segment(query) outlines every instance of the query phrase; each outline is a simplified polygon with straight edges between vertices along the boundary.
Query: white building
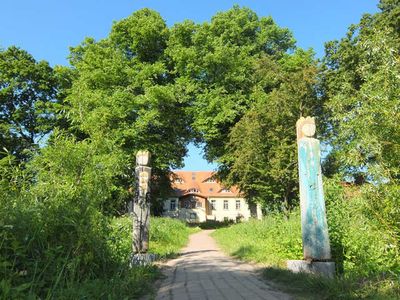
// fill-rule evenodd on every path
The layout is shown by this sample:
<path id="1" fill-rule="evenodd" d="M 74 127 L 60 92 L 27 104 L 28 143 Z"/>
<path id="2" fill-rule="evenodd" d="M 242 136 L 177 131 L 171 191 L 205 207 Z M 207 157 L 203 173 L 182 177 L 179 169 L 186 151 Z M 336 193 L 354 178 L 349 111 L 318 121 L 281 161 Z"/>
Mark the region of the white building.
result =
<path id="1" fill-rule="evenodd" d="M 241 220 L 247 220 L 251 217 L 261 218 L 261 210 L 259 205 L 249 205 L 235 187 L 228 189 L 223 187 L 214 179 L 212 171 L 175 171 L 172 176 L 174 193 L 168 197 L 164 204 L 164 215 L 177 218 L 191 222 L 204 222 L 207 220 L 214 220 L 219 221 L 232 220 L 236 221 Z"/>

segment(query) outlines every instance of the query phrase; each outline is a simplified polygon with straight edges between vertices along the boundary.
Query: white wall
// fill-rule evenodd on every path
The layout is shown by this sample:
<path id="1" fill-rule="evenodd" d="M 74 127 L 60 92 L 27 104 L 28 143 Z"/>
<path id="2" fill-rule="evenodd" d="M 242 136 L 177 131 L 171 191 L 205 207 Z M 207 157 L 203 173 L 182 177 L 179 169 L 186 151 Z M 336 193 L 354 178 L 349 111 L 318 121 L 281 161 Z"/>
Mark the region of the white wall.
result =
<path id="1" fill-rule="evenodd" d="M 164 203 L 164 215 L 177 218 L 184 220 L 188 222 L 203 222 L 207 219 L 220 221 L 224 221 L 225 219 L 232 220 L 236 221 L 238 216 L 242 216 L 242 220 L 248 220 L 251 216 L 249 206 L 244 198 L 233 198 L 225 197 L 227 198 L 217 197 L 211 197 L 207 200 L 210 208 L 211 215 L 206 215 L 205 207 L 201 207 L 192 209 L 178 208 L 178 198 L 171 198 L 167 199 Z M 175 200 L 176 206 L 175 212 L 170 210 L 170 200 Z M 211 200 L 215 200 L 216 205 L 215 210 L 211 210 Z M 228 200 L 228 210 L 224 209 L 224 200 Z M 236 200 L 240 200 L 240 209 L 236 209 Z M 191 217 L 191 213 L 196 213 L 197 218 L 194 221 Z M 259 215 L 257 210 L 257 214 L 260 219 L 261 216 L 261 210 Z"/>
<path id="2" fill-rule="evenodd" d="M 208 219 L 214 219 L 218 221 L 223 221 L 227 218 L 228 220 L 232 220 L 236 221 L 237 217 L 240 216 L 242 217 L 242 220 L 248 220 L 250 217 L 250 211 L 248 205 L 245 200 L 246 199 L 240 198 L 230 198 L 210 197 L 209 200 L 210 206 L 212 200 L 215 200 L 216 205 L 216 209 L 211 211 L 212 216 L 207 216 Z M 228 200 L 228 209 L 224 209 L 224 200 Z M 236 209 L 236 200 L 240 200 L 240 209 Z"/>

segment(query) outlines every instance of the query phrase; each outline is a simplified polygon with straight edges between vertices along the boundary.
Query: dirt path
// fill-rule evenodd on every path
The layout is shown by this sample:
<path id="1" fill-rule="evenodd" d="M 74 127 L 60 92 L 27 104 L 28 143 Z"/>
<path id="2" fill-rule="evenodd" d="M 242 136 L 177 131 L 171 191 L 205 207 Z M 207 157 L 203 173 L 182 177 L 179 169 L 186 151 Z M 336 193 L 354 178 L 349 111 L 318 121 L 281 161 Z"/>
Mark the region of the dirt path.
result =
<path id="1" fill-rule="evenodd" d="M 191 236 L 188 246 L 184 248 L 180 257 L 168 262 L 164 271 L 166 277 L 163 281 L 155 299 L 187 300 L 208 299 L 212 300 L 227 299 L 231 300 L 242 299 L 256 300 L 259 299 L 291 299 L 291 297 L 281 292 L 277 291 L 259 279 L 257 275 L 257 270 L 254 266 L 232 259 L 220 251 L 215 242 L 209 235 L 213 231 L 209 230 L 204 230 Z"/>

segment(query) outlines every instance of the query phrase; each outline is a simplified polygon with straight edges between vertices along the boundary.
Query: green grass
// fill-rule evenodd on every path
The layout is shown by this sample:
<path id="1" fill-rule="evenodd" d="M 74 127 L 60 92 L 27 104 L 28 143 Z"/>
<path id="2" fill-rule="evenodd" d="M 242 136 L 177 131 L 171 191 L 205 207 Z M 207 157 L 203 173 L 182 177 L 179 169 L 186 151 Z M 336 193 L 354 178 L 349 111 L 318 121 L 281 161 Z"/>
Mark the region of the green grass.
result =
<path id="1" fill-rule="evenodd" d="M 288 221 L 281 216 L 277 215 L 270 216 L 261 220 L 257 220 L 251 219 L 250 221 L 237 224 L 224 228 L 217 229 L 213 234 L 213 236 L 224 251 L 233 256 L 242 259 L 259 263 L 264 263 L 270 265 L 275 265 L 284 266 L 287 259 L 302 259 L 302 251 L 300 223 L 300 218 L 297 212 L 291 215 Z"/>
<path id="2" fill-rule="evenodd" d="M 324 299 L 373 299 L 379 300 L 400 299 L 400 283 L 393 278 L 383 276 L 379 276 L 367 278 L 351 278 L 347 277 L 337 278 L 333 280 L 302 273 L 295 274 L 287 270 L 275 267 L 266 267 L 263 272 L 263 277 L 279 289 L 293 295 L 298 299 L 313 299 L 317 300 Z"/>
<path id="3" fill-rule="evenodd" d="M 179 253 L 180 249 L 187 244 L 189 235 L 200 230 L 198 227 L 190 227 L 180 220 L 170 218 L 152 217 L 150 223 L 150 235 L 149 252 L 156 254 L 159 259 L 163 259 L 175 257 Z M 112 224 L 113 232 L 110 240 L 110 244 L 116 257 L 122 258 L 124 260 L 128 260 L 132 247 L 132 219 L 128 217 L 121 217 L 119 218 L 114 218 Z"/>
<path id="4" fill-rule="evenodd" d="M 152 294 L 154 281 L 161 276 L 158 268 L 153 266 L 129 268 L 129 258 L 132 252 L 132 219 L 127 217 L 109 219 L 106 226 L 99 233 L 105 243 L 96 245 L 102 255 L 101 259 L 93 259 L 90 252 L 84 252 L 80 255 L 65 255 L 56 247 L 49 245 L 37 258 L 45 267 L 35 267 L 35 261 L 31 262 L 29 255 L 20 250 L 17 261 L 6 260 L 7 257 L 0 256 L 0 299 L 108 299 L 136 299 L 145 294 Z M 190 228 L 183 222 L 168 218 L 151 218 L 150 225 L 150 252 L 157 254 L 160 259 L 175 257 L 187 242 L 190 234 L 199 230 L 198 228 Z M 7 245 L 4 239 L 0 244 L 0 253 L 16 253 L 17 246 L 22 249 L 15 243 Z M 85 266 L 85 273 L 77 263 L 82 259 L 90 260 Z M 7 237 L 10 241 L 15 232 L 10 229 Z M 20 272 L 22 264 L 25 264 L 24 271 Z"/>
<path id="5" fill-rule="evenodd" d="M 305 274 L 294 274 L 285 269 L 287 259 L 302 259 L 300 217 L 298 212 L 293 212 L 287 221 L 282 215 L 272 215 L 265 217 L 263 221 L 255 220 L 233 225 L 229 227 L 218 229 L 212 234 L 222 249 L 227 253 L 242 260 L 260 263 L 266 266 L 263 273 L 263 277 L 274 284 L 277 288 L 283 290 L 299 299 L 400 299 L 400 278 L 391 272 L 363 275 L 349 271 L 333 280 Z"/>

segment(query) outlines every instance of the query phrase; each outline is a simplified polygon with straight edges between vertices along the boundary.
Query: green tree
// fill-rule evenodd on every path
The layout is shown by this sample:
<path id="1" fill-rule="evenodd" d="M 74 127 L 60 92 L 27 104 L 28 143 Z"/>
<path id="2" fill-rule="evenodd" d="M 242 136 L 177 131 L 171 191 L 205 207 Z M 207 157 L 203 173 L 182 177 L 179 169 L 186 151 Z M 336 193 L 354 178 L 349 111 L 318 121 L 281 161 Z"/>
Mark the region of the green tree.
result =
<path id="1" fill-rule="evenodd" d="M 399 179 L 400 135 L 400 40 L 400 2 L 396 0 L 384 0 L 378 5 L 381 11 L 373 15 L 365 14 L 359 24 L 350 26 L 347 36 L 338 41 L 331 41 L 326 44 L 326 54 L 324 58 L 324 68 L 322 74 L 322 95 L 327 99 L 326 108 L 326 113 L 330 126 L 329 134 L 333 149 L 331 154 L 339 170 L 361 182 L 366 179 L 377 181 Z"/>
<path id="2" fill-rule="evenodd" d="M 186 93 L 191 104 L 191 111 L 193 118 L 193 127 L 197 134 L 197 141 L 205 143 L 205 156 L 210 161 L 219 159 L 224 153 L 224 146 L 227 142 L 230 129 L 238 122 L 254 101 L 251 96 L 257 83 L 254 74 L 258 59 L 264 55 L 269 55 L 272 60 L 277 60 L 283 56 L 285 52 L 294 48 L 294 40 L 291 33 L 288 29 L 277 26 L 271 17 L 265 17 L 259 18 L 251 9 L 236 6 L 225 12 L 217 13 L 210 22 L 198 25 L 188 21 L 175 25 L 171 30 L 168 46 L 167 53 L 173 65 L 173 71 L 180 79 L 176 81 Z"/>
<path id="3" fill-rule="evenodd" d="M 275 24 L 271 17 L 258 17 L 251 9 L 235 6 L 230 10 L 216 14 L 209 23 L 198 25 L 190 21 L 175 25 L 171 30 L 166 52 L 173 62 L 174 71 L 179 77 L 177 81 L 188 95 L 197 141 L 205 143 L 205 155 L 208 160 L 220 162 L 219 177 L 228 185 L 237 185 L 248 198 L 280 207 L 282 202 L 286 202 L 286 207 L 295 200 L 297 182 L 295 122 L 303 114 L 319 114 L 315 90 L 316 64 L 311 53 L 299 50 L 293 54 L 295 42 L 290 31 Z"/>
<path id="4" fill-rule="evenodd" d="M 267 55 L 259 60 L 255 74 L 260 80 L 252 96 L 255 102 L 254 106 L 246 112 L 240 121 L 234 125 L 229 134 L 229 140 L 225 148 L 225 153 L 220 160 L 224 163 L 220 170 L 229 184 L 236 184 L 249 199 L 260 202 L 270 209 L 282 209 L 286 212 L 297 203 L 298 197 L 297 144 L 295 126 L 297 120 L 300 116 L 319 115 L 319 103 L 315 89 L 317 68 L 312 51 L 297 50 L 293 55 L 285 55 L 277 62 Z M 275 79 L 275 87 L 271 91 L 268 85 Z"/>
<path id="5" fill-rule="evenodd" d="M 23 50 L 13 46 L 5 50 L 0 50 L 0 140 L 1 152 L 7 151 L 10 154 L 14 155 L 20 159 L 27 157 L 26 150 L 31 151 L 37 149 L 39 143 L 51 130 L 54 123 L 55 117 L 52 106 L 56 99 L 58 88 L 57 79 L 53 70 L 46 61 L 37 62 L 30 54 Z M 0 154 L 0 158 L 5 155 Z"/>
<path id="6" fill-rule="evenodd" d="M 74 78 L 71 89 L 67 92 L 66 107 L 68 119 L 72 125 L 71 132 L 80 132 L 83 137 L 97 144 L 103 140 L 105 145 L 110 145 L 109 149 L 103 147 L 102 151 L 113 156 L 115 149 L 122 153 L 119 160 L 125 169 L 115 173 L 115 186 L 124 186 L 126 190 L 133 185 L 134 157 L 138 149 L 148 149 L 152 154 L 152 165 L 155 178 L 165 177 L 171 168 L 181 167 L 186 151 L 186 146 L 191 136 L 187 98 L 179 85 L 175 85 L 175 75 L 171 72 L 169 59 L 164 55 L 169 32 L 164 21 L 157 12 L 145 8 L 136 12 L 127 18 L 114 24 L 109 37 L 99 41 L 88 38 L 80 45 L 71 49 L 71 64 L 74 70 Z M 120 197 L 118 193 L 112 197 L 116 202 Z"/>

